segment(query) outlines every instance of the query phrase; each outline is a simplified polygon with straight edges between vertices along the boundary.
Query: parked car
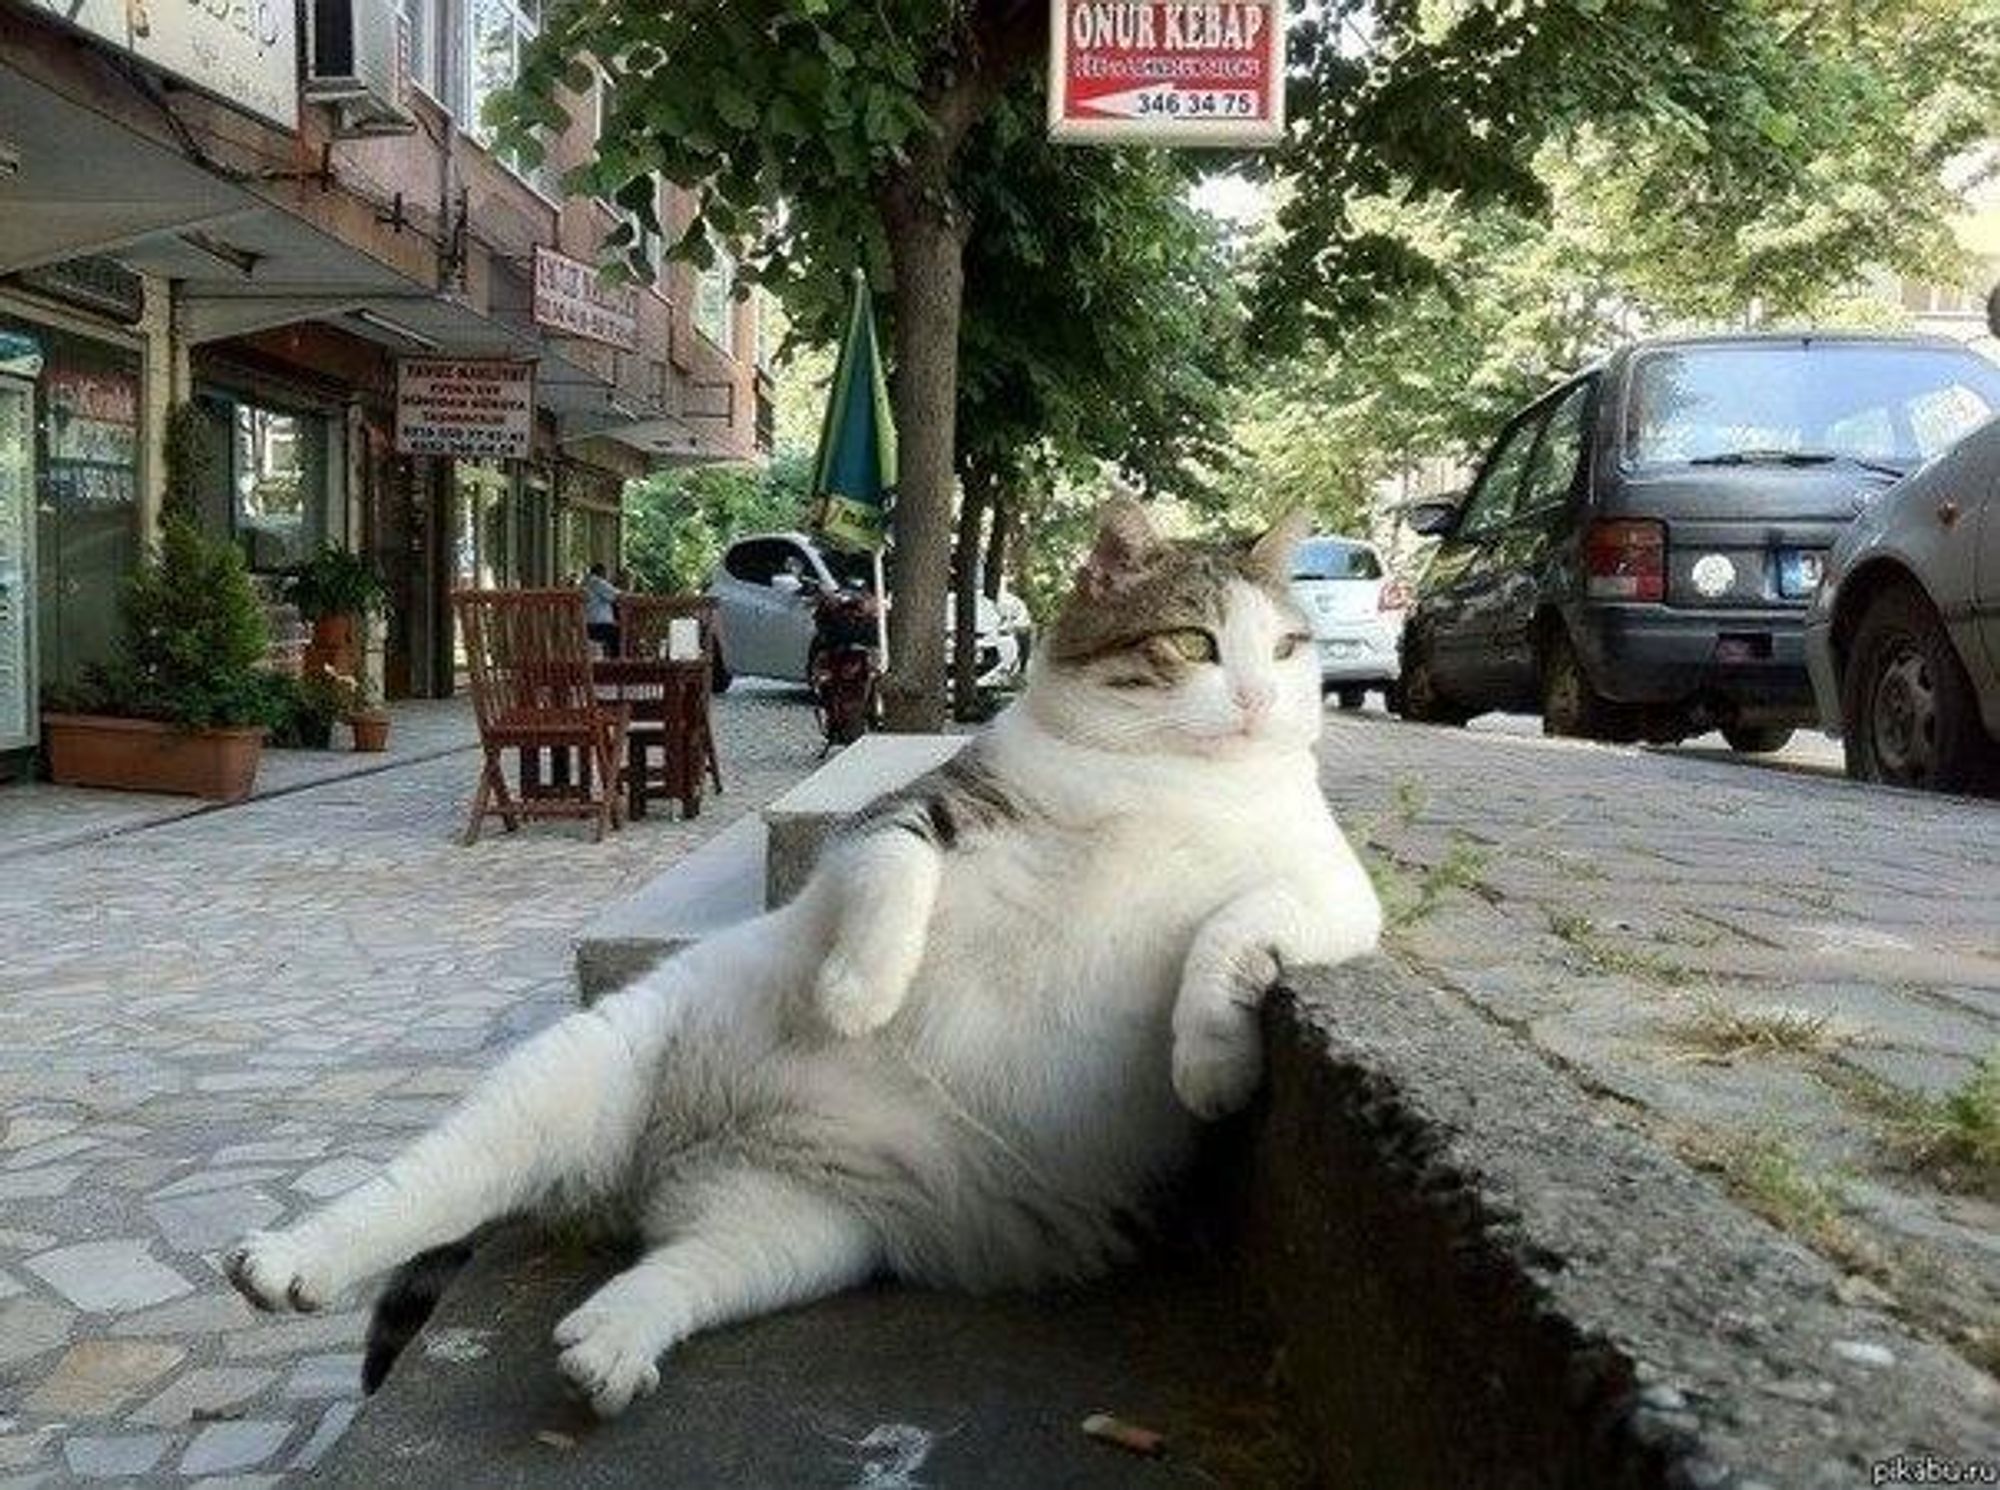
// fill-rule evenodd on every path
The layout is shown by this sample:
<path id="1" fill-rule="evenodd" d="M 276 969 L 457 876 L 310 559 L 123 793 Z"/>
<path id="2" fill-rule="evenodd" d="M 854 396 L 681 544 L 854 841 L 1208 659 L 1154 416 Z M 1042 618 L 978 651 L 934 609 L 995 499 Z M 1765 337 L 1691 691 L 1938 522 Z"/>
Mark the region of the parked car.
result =
<path id="1" fill-rule="evenodd" d="M 748 535 L 730 544 L 708 588 L 718 602 L 716 688 L 725 690 L 735 675 L 755 675 L 805 683 L 814 635 L 814 600 L 820 589 L 838 586 L 873 588 L 873 563 L 868 556 L 822 545 L 803 531 Z M 1028 611 L 1019 598 L 1004 590 L 997 602 L 981 594 L 977 604 L 977 680 L 983 687 L 1005 682 L 1019 671 L 1023 658 Z M 949 608 L 944 623 L 948 636 L 954 629 Z"/>
<path id="2" fill-rule="evenodd" d="M 1291 584 L 1293 596 L 1311 624 L 1319 656 L 1323 692 L 1337 694 L 1341 708 L 1359 709 L 1369 688 L 1392 689 L 1398 678 L 1401 631 L 1409 597 L 1405 585 L 1390 577 L 1375 546 L 1355 538 L 1315 536 L 1304 541 L 1295 552 Z"/>
<path id="3" fill-rule="evenodd" d="M 2000 420 L 1991 420 L 1894 488 L 1859 518 L 1828 556 L 1825 579 L 1806 620 L 1806 652 L 1822 719 L 1830 732 L 1844 737 L 1847 772 L 1854 778 L 1951 792 L 2000 787 Z"/>
<path id="4" fill-rule="evenodd" d="M 1508 423 L 1463 501 L 1414 505 L 1407 515 L 1417 531 L 1441 537 L 1404 632 L 1399 709 L 1411 718 L 1457 722 L 1491 709 L 1540 710 L 1547 734 L 1670 742 L 1717 727 L 1738 751 L 1774 751 L 1817 716 L 1803 654 L 1803 621 L 1829 551 L 1853 518 L 1880 492 L 2000 407 L 2000 370 L 1959 344 L 1934 338 L 1798 333 L 1651 340 L 1625 347 L 1552 390 Z"/>

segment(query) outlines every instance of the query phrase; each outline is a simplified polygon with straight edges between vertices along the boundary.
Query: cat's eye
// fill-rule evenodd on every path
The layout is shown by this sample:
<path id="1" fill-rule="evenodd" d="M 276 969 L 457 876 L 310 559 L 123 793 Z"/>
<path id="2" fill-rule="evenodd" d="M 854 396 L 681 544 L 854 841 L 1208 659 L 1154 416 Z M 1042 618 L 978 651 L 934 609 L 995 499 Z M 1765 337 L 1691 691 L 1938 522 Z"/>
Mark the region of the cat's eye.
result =
<path id="1" fill-rule="evenodd" d="M 1167 644 L 1180 658 L 1192 663 L 1211 663 L 1219 660 L 1219 650 L 1214 636 L 1207 631 L 1195 627 L 1161 633 L 1159 639 Z"/>
<path id="2" fill-rule="evenodd" d="M 1274 649 L 1274 658 L 1281 661 L 1291 658 L 1297 651 L 1299 647 L 1310 642 L 1312 637 L 1304 633 L 1291 633 L 1281 638 Z"/>

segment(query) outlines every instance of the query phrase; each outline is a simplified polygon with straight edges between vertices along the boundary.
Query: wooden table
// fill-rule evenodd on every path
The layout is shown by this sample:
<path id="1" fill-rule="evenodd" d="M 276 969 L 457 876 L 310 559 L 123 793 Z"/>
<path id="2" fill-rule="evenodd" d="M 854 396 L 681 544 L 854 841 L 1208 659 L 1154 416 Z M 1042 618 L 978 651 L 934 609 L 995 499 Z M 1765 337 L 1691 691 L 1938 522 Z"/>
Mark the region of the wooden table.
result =
<path id="1" fill-rule="evenodd" d="M 706 768 L 707 714 L 710 702 L 710 669 L 707 660 L 623 659 L 603 659 L 592 663 L 592 683 L 599 702 L 624 705 L 629 709 L 627 783 L 631 817 L 643 817 L 650 798 L 671 798 L 679 800 L 684 818 L 699 815 Z"/>

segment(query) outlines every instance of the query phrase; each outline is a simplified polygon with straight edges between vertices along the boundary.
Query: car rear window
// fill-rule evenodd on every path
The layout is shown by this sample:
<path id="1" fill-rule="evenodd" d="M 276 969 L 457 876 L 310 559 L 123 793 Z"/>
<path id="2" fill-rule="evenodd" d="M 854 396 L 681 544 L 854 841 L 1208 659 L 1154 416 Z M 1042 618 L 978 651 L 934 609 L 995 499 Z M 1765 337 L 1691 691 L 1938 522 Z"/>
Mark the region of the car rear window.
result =
<path id="1" fill-rule="evenodd" d="M 1380 561 L 1373 549 L 1364 544 L 1335 539 L 1311 539 L 1301 544 L 1296 552 L 1293 567 L 1293 578 L 1304 580 L 1373 580 L 1383 577 Z"/>
<path id="2" fill-rule="evenodd" d="M 1626 464 L 1636 466 L 1677 464 L 1747 453 L 1827 454 L 1913 466 L 1956 441 L 2000 408 L 2000 370 L 1971 352 L 1951 348 L 1834 341 L 1774 341 L 1769 343 L 1683 347 L 1642 352 L 1635 362 L 1625 410 Z"/>

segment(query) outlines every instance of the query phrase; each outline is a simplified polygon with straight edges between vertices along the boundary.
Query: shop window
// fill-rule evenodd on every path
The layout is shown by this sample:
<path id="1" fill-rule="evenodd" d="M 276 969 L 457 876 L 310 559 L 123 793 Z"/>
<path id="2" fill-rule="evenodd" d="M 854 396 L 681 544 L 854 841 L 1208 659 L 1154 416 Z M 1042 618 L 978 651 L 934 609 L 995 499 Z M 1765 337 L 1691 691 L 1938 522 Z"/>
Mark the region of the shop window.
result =
<path id="1" fill-rule="evenodd" d="M 24 686 L 25 623 L 32 604 L 39 682 L 49 687 L 73 683 L 87 666 L 111 659 L 117 644 L 118 593 L 138 557 L 138 470 L 142 431 L 142 368 L 137 352 L 44 326 L 0 317 L 0 341 L 10 353 L 0 365 L 0 388 L 10 402 L 0 457 L 13 473 L 11 514 L 0 514 L 0 608 L 13 635 L 17 690 Z M 32 546 L 26 538 L 30 521 L 37 532 Z"/>
<path id="2" fill-rule="evenodd" d="M 735 355 L 734 321 L 735 258 L 718 246 L 711 266 L 700 271 L 697 281 L 694 311 L 696 329 L 724 353 L 731 356 Z"/>
<path id="3" fill-rule="evenodd" d="M 274 572 L 305 561 L 328 540 L 330 458 L 328 422 L 323 416 L 293 414 L 238 402 L 232 412 L 232 524 L 253 571 Z"/>

